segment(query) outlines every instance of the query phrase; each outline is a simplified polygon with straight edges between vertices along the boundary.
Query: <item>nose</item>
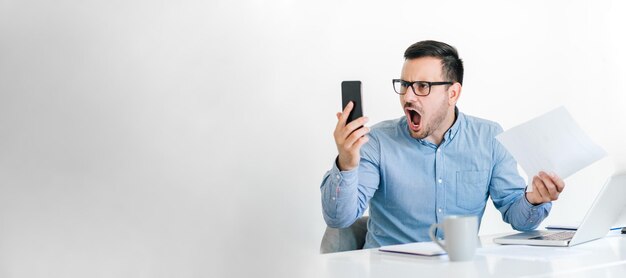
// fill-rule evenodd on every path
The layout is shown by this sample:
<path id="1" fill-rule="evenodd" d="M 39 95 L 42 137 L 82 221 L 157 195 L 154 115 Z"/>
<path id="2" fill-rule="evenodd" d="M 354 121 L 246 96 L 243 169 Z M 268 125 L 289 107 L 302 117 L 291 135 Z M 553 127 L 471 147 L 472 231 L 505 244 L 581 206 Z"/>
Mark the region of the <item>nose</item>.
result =
<path id="1" fill-rule="evenodd" d="M 408 88 L 405 94 L 400 96 L 402 98 L 404 102 L 414 102 L 416 101 L 418 97 L 414 92 L 412 88 Z"/>

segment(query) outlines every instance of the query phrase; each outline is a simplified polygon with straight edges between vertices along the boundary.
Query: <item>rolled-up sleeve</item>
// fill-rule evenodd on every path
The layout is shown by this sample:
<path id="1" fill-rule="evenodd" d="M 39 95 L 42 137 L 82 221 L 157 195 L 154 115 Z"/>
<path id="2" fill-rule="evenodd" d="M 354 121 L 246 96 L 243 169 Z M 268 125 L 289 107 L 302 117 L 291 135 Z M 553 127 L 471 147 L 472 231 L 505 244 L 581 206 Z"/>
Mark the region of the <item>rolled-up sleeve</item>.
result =
<path id="1" fill-rule="evenodd" d="M 320 189 L 321 193 L 322 208 L 324 220 L 329 227 L 338 228 L 344 228 L 349 226 L 364 213 L 368 206 L 368 202 L 378 188 L 379 180 L 379 171 L 378 164 L 379 160 L 378 143 L 374 135 L 369 135 L 370 140 L 362 146 L 360 154 L 361 156 L 360 163 L 358 167 L 349 171 L 340 171 L 335 160 L 331 169 L 325 173 Z"/>
<path id="2" fill-rule="evenodd" d="M 501 212 L 504 221 L 510 224 L 514 230 L 525 231 L 536 229 L 539 225 L 549 214 L 551 207 L 551 203 L 547 203 L 535 206 L 529 203 L 525 196 L 526 183 L 517 171 L 517 163 L 503 145 L 494 138 L 494 161 L 489 191 L 495 207 Z M 500 127 L 498 133 L 502 132 L 502 128 Z"/>
<path id="3" fill-rule="evenodd" d="M 325 174 L 321 188 L 322 198 L 322 206 L 324 219 L 328 226 L 335 228 L 341 228 L 349 226 L 359 216 L 356 216 L 356 207 L 353 207 L 354 202 L 352 198 L 355 194 L 358 183 L 358 179 L 357 177 L 358 167 L 350 171 L 340 171 L 335 162 L 333 167 Z M 337 213 L 345 211 L 355 211 L 355 215 L 354 219 L 347 219 L 339 213 L 340 218 Z"/>

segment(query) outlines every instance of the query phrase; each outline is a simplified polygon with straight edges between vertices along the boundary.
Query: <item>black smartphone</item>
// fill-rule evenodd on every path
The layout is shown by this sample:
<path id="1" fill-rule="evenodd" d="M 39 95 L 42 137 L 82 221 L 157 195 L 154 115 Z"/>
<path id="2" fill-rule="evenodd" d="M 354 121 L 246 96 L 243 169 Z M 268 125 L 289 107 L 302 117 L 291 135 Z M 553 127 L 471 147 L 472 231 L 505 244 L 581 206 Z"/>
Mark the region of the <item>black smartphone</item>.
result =
<path id="1" fill-rule="evenodd" d="M 341 85 L 342 85 L 342 109 L 344 109 L 351 100 L 354 104 L 353 108 L 348 117 L 347 122 L 348 123 L 363 116 L 362 108 L 361 87 L 361 81 L 343 81 Z"/>

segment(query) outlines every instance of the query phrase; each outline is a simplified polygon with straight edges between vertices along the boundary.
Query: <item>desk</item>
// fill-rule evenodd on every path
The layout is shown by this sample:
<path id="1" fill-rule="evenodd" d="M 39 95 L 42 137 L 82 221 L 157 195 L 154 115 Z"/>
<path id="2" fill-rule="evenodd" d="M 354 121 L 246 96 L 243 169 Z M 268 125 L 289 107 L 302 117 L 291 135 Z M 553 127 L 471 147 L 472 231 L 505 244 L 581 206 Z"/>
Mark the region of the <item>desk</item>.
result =
<path id="1" fill-rule="evenodd" d="M 381 252 L 376 249 L 369 249 L 321 255 L 324 268 L 325 277 L 624 277 L 626 273 L 626 235 L 621 234 L 617 231 L 613 231 L 604 238 L 571 247 L 542 247 L 520 246 L 504 246 L 495 244 L 491 241 L 497 236 L 484 236 L 480 238 L 482 246 L 478 251 L 475 260 L 470 262 L 450 262 L 447 256 L 427 257 Z"/>

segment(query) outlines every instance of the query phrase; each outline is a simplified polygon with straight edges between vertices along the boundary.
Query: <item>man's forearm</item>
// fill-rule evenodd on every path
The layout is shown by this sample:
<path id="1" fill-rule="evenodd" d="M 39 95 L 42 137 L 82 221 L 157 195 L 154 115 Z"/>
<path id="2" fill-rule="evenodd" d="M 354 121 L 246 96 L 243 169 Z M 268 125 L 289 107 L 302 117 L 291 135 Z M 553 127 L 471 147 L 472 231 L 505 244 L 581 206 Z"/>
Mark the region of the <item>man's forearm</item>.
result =
<path id="1" fill-rule="evenodd" d="M 540 224 L 548 215 L 551 208 L 551 203 L 544 204 L 535 206 L 529 203 L 522 193 L 517 200 L 509 207 L 505 215 L 505 221 L 511 224 L 514 229 L 520 231 L 527 231 L 536 229 Z"/>
<path id="2" fill-rule="evenodd" d="M 358 198 L 358 178 L 357 169 L 350 171 L 342 172 L 335 166 L 325 174 L 321 187 L 322 207 L 324 219 L 329 227 L 338 228 L 342 228 L 350 226 L 363 212 L 359 211 Z"/>

